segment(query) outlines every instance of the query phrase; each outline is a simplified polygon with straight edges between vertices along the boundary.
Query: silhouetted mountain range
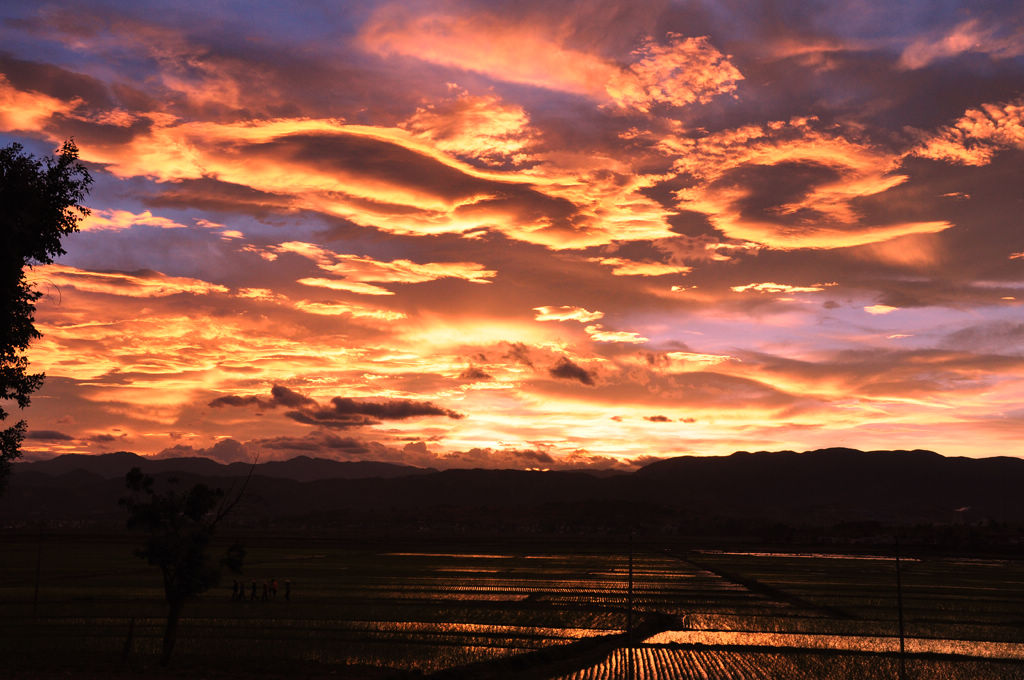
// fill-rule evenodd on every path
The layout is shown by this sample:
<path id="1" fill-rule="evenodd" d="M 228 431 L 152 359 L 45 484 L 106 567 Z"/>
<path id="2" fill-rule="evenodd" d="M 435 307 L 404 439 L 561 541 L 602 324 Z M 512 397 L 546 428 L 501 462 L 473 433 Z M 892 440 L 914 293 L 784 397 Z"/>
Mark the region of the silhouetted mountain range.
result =
<path id="1" fill-rule="evenodd" d="M 82 470 L 107 478 L 124 478 L 125 473 L 133 467 L 139 467 L 144 473 L 152 475 L 164 472 L 174 472 L 213 477 L 247 476 L 252 464 L 241 462 L 225 464 L 204 457 L 154 458 L 123 451 L 114 453 L 96 455 L 68 454 L 42 461 L 15 463 L 15 471 L 36 472 L 53 475 Z M 385 478 L 430 473 L 436 470 L 376 461 L 342 461 L 304 456 L 299 456 L 285 461 L 272 461 L 256 464 L 254 474 L 269 477 L 277 477 L 299 481 L 310 481 L 320 479 L 353 479 L 374 477 Z"/>
<path id="2" fill-rule="evenodd" d="M 835 448 L 806 452 L 741 452 L 725 457 L 684 456 L 655 462 L 632 473 L 611 475 L 582 472 L 498 470 L 433 470 L 376 462 L 339 462 L 305 457 L 258 465 L 232 521 L 248 526 L 324 527 L 371 532 L 396 530 L 461 532 L 512 531 L 545 533 L 614 532 L 626 526 L 653 533 L 735 531 L 775 524 L 822 528 L 854 523 L 965 525 L 986 521 L 1024 523 L 1024 460 L 1006 457 L 978 459 L 944 457 L 929 451 L 862 451 Z M 0 525 L 10 526 L 40 521 L 118 523 L 125 517 L 116 500 L 124 494 L 123 474 L 136 465 L 163 484 L 174 476 L 182 486 L 201 481 L 230 490 L 239 489 L 250 467 L 244 464 L 223 465 L 207 459 L 186 458 L 155 460 L 125 453 L 93 456 L 63 456 L 47 461 L 17 464 L 6 495 L 0 498 Z"/>

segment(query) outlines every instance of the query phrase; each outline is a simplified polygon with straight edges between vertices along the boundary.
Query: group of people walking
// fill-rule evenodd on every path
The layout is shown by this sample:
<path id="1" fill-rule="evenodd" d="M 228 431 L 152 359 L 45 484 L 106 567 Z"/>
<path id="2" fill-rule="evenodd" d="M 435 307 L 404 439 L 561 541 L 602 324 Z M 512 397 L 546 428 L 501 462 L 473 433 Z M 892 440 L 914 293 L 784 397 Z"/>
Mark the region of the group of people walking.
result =
<path id="1" fill-rule="evenodd" d="M 247 589 L 245 584 L 236 579 L 233 583 L 232 600 L 242 601 L 247 600 L 258 600 L 266 601 L 276 599 L 278 591 L 278 581 L 274 578 L 263 579 L 261 590 L 256 579 L 252 579 L 247 597 Z M 291 580 L 285 579 L 283 583 L 283 599 L 290 602 L 291 592 Z"/>

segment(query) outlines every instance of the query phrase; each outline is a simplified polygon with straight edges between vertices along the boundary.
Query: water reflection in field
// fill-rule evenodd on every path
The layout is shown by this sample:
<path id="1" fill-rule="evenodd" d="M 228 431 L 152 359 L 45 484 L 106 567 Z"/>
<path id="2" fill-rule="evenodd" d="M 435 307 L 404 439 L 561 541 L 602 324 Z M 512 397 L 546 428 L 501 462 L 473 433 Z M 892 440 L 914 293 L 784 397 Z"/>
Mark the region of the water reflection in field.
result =
<path id="1" fill-rule="evenodd" d="M 826 553 L 814 552 L 762 552 L 740 551 L 708 550 L 698 550 L 694 553 L 702 555 L 713 555 L 743 557 L 757 557 L 809 559 L 820 560 L 836 560 L 893 561 L 895 557 L 871 554 Z M 918 562 L 918 558 L 902 557 L 900 561 L 911 562 Z"/>
<path id="2" fill-rule="evenodd" d="M 468 553 L 464 554 L 454 553 L 439 553 L 417 552 L 391 552 L 389 553 L 382 553 L 382 556 L 399 557 L 447 558 L 466 559 L 514 559 L 515 555 L 499 554 L 476 554 Z"/>
<path id="3" fill-rule="evenodd" d="M 719 680 L 891 680 L 900 676 L 898 656 L 849 653 L 822 653 L 818 651 L 761 651 L 655 646 L 635 649 L 631 656 L 625 648 L 616 650 L 600 663 L 560 677 L 556 680 Z M 905 664 L 906 677 L 921 680 L 1021 680 L 1020 662 L 949 657 L 911 657 Z"/>
<path id="4" fill-rule="evenodd" d="M 448 545 L 339 549 L 327 541 L 300 545 L 252 545 L 244 583 L 272 578 L 292 583 L 289 600 L 232 600 L 230 583 L 191 602 L 181 623 L 178 656 L 186 663 L 204 667 L 262 667 L 268 664 L 366 665 L 427 674 L 473 663 L 507 669 L 537 662 L 512 657 L 540 656 L 559 665 L 547 677 L 581 667 L 574 680 L 624 678 L 620 636 L 628 621 L 647 626 L 647 637 L 666 626 L 673 631 L 649 638 L 636 652 L 636 680 L 682 678 L 730 680 L 837 678 L 847 679 L 894 678 L 896 611 L 893 558 L 858 559 L 807 553 L 676 552 L 660 548 L 635 549 L 631 566 L 624 544 L 570 552 L 477 545 L 463 553 Z M 37 611 L 32 611 L 38 547 L 32 539 L 0 549 L 0 571 L 10 575 L 0 586 L 0 659 L 25 658 L 25 666 L 121 657 L 129 640 L 131 658 L 145 660 L 158 654 L 164 603 L 157 579 L 131 556 L 131 546 L 62 543 L 60 555 L 88 554 L 93 576 L 83 578 L 77 560 L 43 560 Z M 932 559 L 907 563 L 902 582 L 909 651 L 915 653 L 913 679 L 996 680 L 1024 678 L 1024 622 L 1024 565 L 1017 561 Z M 633 573 L 632 618 L 627 613 L 629 573 Z"/>
<path id="5" fill-rule="evenodd" d="M 888 636 L 876 636 L 808 634 L 693 630 L 673 630 L 660 633 L 645 640 L 643 644 L 654 645 L 674 644 L 741 647 L 795 648 L 810 650 L 822 650 L 891 653 L 899 651 L 899 638 Z M 1024 660 L 1024 644 L 1018 643 L 991 641 L 975 641 L 923 638 L 906 638 L 904 647 L 908 653 L 921 653 L 955 655 L 995 659 Z"/>

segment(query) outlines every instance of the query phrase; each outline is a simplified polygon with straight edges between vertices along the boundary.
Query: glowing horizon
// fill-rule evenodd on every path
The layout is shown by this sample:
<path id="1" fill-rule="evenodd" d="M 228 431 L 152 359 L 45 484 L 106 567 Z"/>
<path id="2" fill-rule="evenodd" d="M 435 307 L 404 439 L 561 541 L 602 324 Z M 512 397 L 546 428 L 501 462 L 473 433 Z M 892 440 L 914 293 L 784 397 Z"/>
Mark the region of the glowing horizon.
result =
<path id="1" fill-rule="evenodd" d="M 224 461 L 304 455 L 425 465 L 542 468 L 630 466 L 663 456 L 839 446 L 866 449 L 931 449 L 948 456 L 1024 455 L 1024 238 L 1019 209 L 1024 140 L 1024 10 L 983 3 L 937 9 L 929 3 L 835 5 L 674 2 L 553 5 L 485 2 L 392 3 L 293 10 L 251 3 L 167 9 L 114 1 L 34 4 L 0 9 L 0 144 L 18 142 L 39 156 L 73 137 L 96 180 L 82 232 L 66 239 L 67 255 L 29 275 L 43 294 L 30 368 L 48 375 L 27 411 L 26 457 L 128 450 L 147 455 L 206 455 Z"/>

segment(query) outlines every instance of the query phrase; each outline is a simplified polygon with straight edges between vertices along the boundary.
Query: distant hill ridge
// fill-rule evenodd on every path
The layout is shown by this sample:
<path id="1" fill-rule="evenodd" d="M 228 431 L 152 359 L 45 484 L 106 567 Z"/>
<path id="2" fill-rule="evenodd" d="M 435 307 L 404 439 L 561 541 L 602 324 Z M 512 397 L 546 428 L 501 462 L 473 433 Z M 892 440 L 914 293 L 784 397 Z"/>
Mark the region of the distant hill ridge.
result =
<path id="1" fill-rule="evenodd" d="M 840 447 L 803 451 L 740 451 L 724 456 L 685 455 L 654 461 L 630 473 L 607 470 L 565 470 L 561 472 L 579 472 L 597 477 L 619 476 L 625 474 L 654 478 L 698 475 L 702 477 L 726 475 L 734 482 L 748 475 L 756 477 L 767 472 L 806 477 L 839 472 L 849 473 L 910 472 L 956 467 L 989 468 L 993 465 L 1024 468 L 1024 459 L 1005 456 L 982 458 L 947 457 L 929 450 L 879 450 L 869 451 Z M 15 471 L 31 471 L 53 476 L 81 470 L 107 478 L 120 478 L 134 466 L 149 474 L 177 472 L 201 476 L 243 476 L 249 474 L 250 462 L 222 463 L 206 457 L 157 458 L 121 451 L 107 454 L 64 454 L 47 460 L 14 463 Z M 438 473 L 437 469 L 370 460 L 344 461 L 302 455 L 287 460 L 256 463 L 254 475 L 283 478 L 301 482 L 330 479 L 389 478 Z"/>
<path id="2" fill-rule="evenodd" d="M 147 474 L 174 472 L 200 476 L 225 477 L 246 476 L 252 464 L 244 462 L 226 464 L 204 457 L 156 458 L 139 455 L 131 452 L 122 451 L 108 454 L 66 454 L 47 460 L 15 464 L 15 473 L 29 471 L 52 475 L 59 475 L 81 470 L 107 478 L 121 478 L 133 467 L 138 467 Z M 254 475 L 281 478 L 303 482 L 324 479 L 388 478 L 429 473 L 437 470 L 377 461 L 339 461 L 302 455 L 285 461 L 270 461 L 256 464 Z"/>
<path id="3" fill-rule="evenodd" d="M 930 451 L 860 451 L 842 447 L 804 452 L 739 452 L 726 456 L 684 456 L 656 461 L 630 473 L 466 469 L 436 470 L 371 461 L 343 462 L 305 457 L 258 464 L 238 516 L 246 521 L 300 521 L 306 524 L 391 527 L 450 526 L 517 526 L 524 531 L 542 527 L 617 526 L 637 521 L 671 528 L 684 521 L 691 527 L 717 526 L 733 521 L 820 526 L 862 522 L 962 524 L 990 520 L 1024 522 L 1024 460 L 1010 457 L 972 458 L 946 457 Z M 46 461 L 16 464 L 7 494 L 0 496 L 0 522 L 52 519 L 123 520 L 116 499 L 124 494 L 123 474 L 135 465 L 160 479 L 180 475 L 184 484 L 202 480 L 227 488 L 250 471 L 247 463 L 222 464 L 203 458 L 154 459 L 122 452 L 102 455 L 65 455 Z"/>

